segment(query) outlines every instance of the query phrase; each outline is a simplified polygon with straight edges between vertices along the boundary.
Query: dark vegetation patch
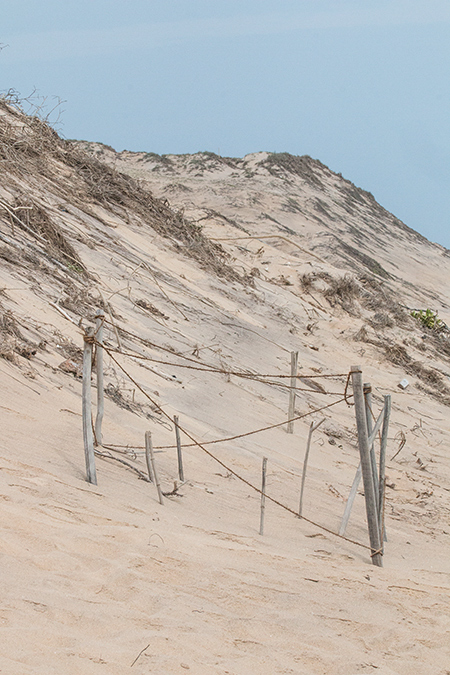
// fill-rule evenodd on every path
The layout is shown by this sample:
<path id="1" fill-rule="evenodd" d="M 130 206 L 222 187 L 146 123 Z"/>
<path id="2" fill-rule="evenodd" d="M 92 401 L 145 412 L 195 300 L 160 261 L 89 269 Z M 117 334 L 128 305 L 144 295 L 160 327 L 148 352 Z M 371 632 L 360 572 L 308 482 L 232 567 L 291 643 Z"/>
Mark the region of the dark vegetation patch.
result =
<path id="1" fill-rule="evenodd" d="M 360 263 L 371 272 L 385 279 L 391 278 L 391 275 L 384 269 L 380 263 L 370 256 L 359 249 L 355 248 L 348 244 L 340 240 L 339 241 L 339 247 L 352 259 Z"/>
<path id="2" fill-rule="evenodd" d="M 321 172 L 327 169 L 319 160 L 315 160 L 306 155 L 302 156 L 295 156 L 285 152 L 281 153 L 270 153 L 266 159 L 261 163 L 269 172 L 269 173 L 277 177 L 282 177 L 285 172 L 298 176 L 303 179 L 310 185 L 317 188 L 324 188 L 323 184 L 319 177 Z"/>
<path id="3" fill-rule="evenodd" d="M 288 197 L 286 201 L 282 204 L 282 209 L 287 212 L 294 213 L 303 213 L 302 207 L 300 205 L 297 200 L 291 197 Z"/>
<path id="4" fill-rule="evenodd" d="M 172 160 L 166 155 L 161 155 L 151 152 L 146 152 L 143 156 L 139 158 L 139 162 L 155 162 L 157 165 L 154 170 L 162 168 L 173 173 L 174 169 L 174 164 Z"/>

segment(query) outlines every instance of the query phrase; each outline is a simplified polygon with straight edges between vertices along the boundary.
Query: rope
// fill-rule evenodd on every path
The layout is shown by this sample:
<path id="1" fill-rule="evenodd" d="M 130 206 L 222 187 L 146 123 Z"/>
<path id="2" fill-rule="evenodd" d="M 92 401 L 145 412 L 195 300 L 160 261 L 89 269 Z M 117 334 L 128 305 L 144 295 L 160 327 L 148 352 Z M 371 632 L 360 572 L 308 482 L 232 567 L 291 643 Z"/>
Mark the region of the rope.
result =
<path id="1" fill-rule="evenodd" d="M 277 386 L 285 389 L 311 393 L 324 394 L 329 395 L 342 396 L 342 392 L 330 392 L 318 389 L 293 387 L 282 383 L 270 381 L 264 378 L 273 377 L 289 377 L 291 376 L 276 375 L 268 376 L 256 374 L 246 373 L 239 371 L 233 371 L 211 367 L 202 367 L 185 364 L 179 364 L 150 357 L 135 353 L 130 353 L 111 348 L 109 348 L 112 352 L 121 354 L 128 357 L 160 364 L 177 368 L 183 368 L 203 372 L 231 375 L 255 381 L 273 386 Z M 297 378 L 309 378 L 309 376 L 302 375 L 298 375 Z M 97 346 L 105 346 L 97 342 Z"/>
<path id="2" fill-rule="evenodd" d="M 198 447 L 227 471 L 233 475 L 239 480 L 258 493 L 262 495 L 262 490 L 243 477 L 208 450 L 188 432 L 178 424 L 180 430 Z M 139 390 L 164 416 L 172 422 L 170 415 L 153 399 L 125 369 L 110 352 L 107 348 L 103 347 L 110 357 L 122 371 Z M 268 427 L 232 437 L 226 440 L 231 440 L 247 436 L 256 433 L 281 426 L 288 422 L 305 417 L 337 404 L 346 399 L 341 399 L 321 408 L 296 417 L 284 422 L 268 426 Z M 302 516 L 302 519 L 314 526 L 330 534 L 362 548 L 372 551 L 371 547 L 336 533 L 322 525 L 312 520 Z M 298 517 L 298 513 L 278 500 L 265 493 L 265 498 L 290 513 Z"/>
<path id="3" fill-rule="evenodd" d="M 244 373 L 240 371 L 234 371 L 217 368 L 208 364 L 202 364 L 205 368 L 206 372 L 215 372 L 223 374 L 232 375 L 239 377 L 254 378 L 291 378 L 291 375 L 283 374 L 258 374 Z M 182 354 L 174 354 L 174 350 L 152 342 L 120 327 L 119 328 L 120 331 L 137 340 L 146 346 L 155 348 L 188 361 L 195 364 L 198 370 L 202 370 L 202 368 L 198 368 L 198 361 Z M 338 374 L 302 374 L 296 375 L 296 378 L 306 378 L 310 379 L 321 378 L 330 378 L 347 377 L 347 373 L 342 373 Z M 134 357 L 151 360 L 161 364 L 187 368 L 188 366 L 180 364 L 174 364 L 170 362 L 166 362 L 160 361 L 139 355 Z M 104 322 L 109 324 L 114 327 L 114 324 L 105 317 Z M 108 348 L 116 353 L 124 353 L 117 350 Z M 130 353 L 128 356 L 132 356 Z"/>

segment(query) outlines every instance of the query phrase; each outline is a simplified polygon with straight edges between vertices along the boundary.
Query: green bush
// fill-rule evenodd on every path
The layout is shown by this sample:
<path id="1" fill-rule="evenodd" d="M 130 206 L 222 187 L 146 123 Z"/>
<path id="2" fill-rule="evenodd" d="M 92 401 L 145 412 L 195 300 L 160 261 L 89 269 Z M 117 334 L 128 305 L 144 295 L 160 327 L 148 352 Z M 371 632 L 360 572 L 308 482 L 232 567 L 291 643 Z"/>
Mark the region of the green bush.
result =
<path id="1" fill-rule="evenodd" d="M 438 314 L 437 311 L 435 312 L 428 308 L 429 309 L 423 310 L 415 310 L 411 311 L 411 316 L 418 320 L 422 325 L 424 327 L 437 331 L 443 328 L 445 324 L 442 320 L 438 318 Z"/>

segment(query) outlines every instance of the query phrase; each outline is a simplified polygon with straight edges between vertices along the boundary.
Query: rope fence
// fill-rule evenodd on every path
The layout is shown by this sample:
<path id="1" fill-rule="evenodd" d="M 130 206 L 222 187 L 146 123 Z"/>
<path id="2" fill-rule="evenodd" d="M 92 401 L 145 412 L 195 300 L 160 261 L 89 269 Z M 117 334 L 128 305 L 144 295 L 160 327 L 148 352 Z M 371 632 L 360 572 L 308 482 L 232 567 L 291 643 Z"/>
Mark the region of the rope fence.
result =
<path id="1" fill-rule="evenodd" d="M 374 434 L 369 436 L 372 427 L 369 413 L 365 411 L 361 369 L 353 366 L 349 373 L 331 374 L 297 375 L 296 353 L 291 352 L 291 375 L 265 375 L 214 367 L 194 360 L 181 354 L 175 355 L 196 365 L 174 363 L 104 345 L 102 329 L 105 322 L 114 325 L 106 319 L 103 312 L 99 311 L 96 316 L 96 328 L 87 328 L 84 334 L 83 381 L 83 432 L 87 473 L 89 482 L 97 484 L 94 455 L 107 459 L 115 459 L 135 470 L 139 477 L 147 479 L 144 473 L 130 463 L 115 457 L 109 451 L 120 452 L 120 448 L 145 450 L 150 482 L 156 474 L 153 450 L 177 449 L 180 477 L 182 473 L 181 444 L 178 439 L 180 430 L 190 441 L 183 447 L 197 447 L 239 481 L 261 496 L 261 510 L 266 499 L 292 515 L 329 534 L 370 552 L 373 564 L 382 566 L 383 546 L 380 539 L 380 528 L 384 532 L 384 511 L 380 512 L 380 502 L 378 496 L 378 478 L 375 474 L 376 465 L 372 459 Z M 293 407 L 291 399 L 289 419 L 245 432 L 226 437 L 200 442 L 176 419 L 177 445 L 152 446 L 151 433 L 146 431 L 146 446 L 103 444 L 101 440 L 101 420 L 96 420 L 95 429 L 92 420 L 90 385 L 93 349 L 95 345 L 98 354 L 105 352 L 123 374 L 150 403 L 153 409 L 172 424 L 173 420 L 169 414 L 139 383 L 120 362 L 116 356 L 120 353 L 123 358 L 140 359 L 175 367 L 181 367 L 202 372 L 231 375 L 272 385 L 281 386 L 291 391 L 291 397 L 298 391 L 338 396 L 338 400 L 298 415 L 292 415 Z M 354 399 L 368 523 L 369 527 L 370 546 L 345 536 L 343 532 L 338 533 L 319 523 L 304 516 L 300 513 L 266 492 L 264 477 L 262 489 L 246 478 L 205 446 L 235 441 L 285 426 L 289 427 L 294 422 L 322 412 L 342 403 L 350 404 L 350 398 Z M 270 381 L 270 378 L 346 378 L 344 393 L 303 389 Z M 128 331 L 119 329 L 147 346 L 174 354 L 172 350 L 144 339 Z M 103 373 L 101 373 L 102 392 L 97 386 L 97 417 L 99 405 L 103 409 Z M 380 414 L 380 424 L 384 414 L 383 436 L 387 436 L 388 415 L 386 415 L 387 405 Z M 97 384 L 100 376 L 98 365 L 103 360 L 102 356 L 97 362 Z M 310 435 L 320 424 L 311 423 Z M 94 445 L 100 445 L 104 451 L 94 450 Z M 351 382 L 354 393 L 347 394 Z M 381 471 L 381 456 L 379 481 L 384 481 Z M 162 503 L 161 493 L 158 485 L 158 492 Z"/>

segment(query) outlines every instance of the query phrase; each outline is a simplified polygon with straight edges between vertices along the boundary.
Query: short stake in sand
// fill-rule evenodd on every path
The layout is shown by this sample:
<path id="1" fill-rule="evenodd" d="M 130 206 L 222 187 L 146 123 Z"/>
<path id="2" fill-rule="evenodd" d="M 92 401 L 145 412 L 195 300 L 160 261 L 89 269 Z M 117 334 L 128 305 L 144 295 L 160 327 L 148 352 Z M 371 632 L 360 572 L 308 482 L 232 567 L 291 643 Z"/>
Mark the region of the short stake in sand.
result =
<path id="1" fill-rule="evenodd" d="M 303 499 L 305 485 L 306 473 L 311 444 L 312 436 L 313 432 L 325 421 L 325 417 L 318 423 L 311 422 L 308 437 L 307 444 L 303 466 L 302 475 L 302 479 L 300 495 L 299 510 L 299 516 L 301 519 L 302 515 Z"/>
<path id="2" fill-rule="evenodd" d="M 264 525 L 265 507 L 266 475 L 267 463 L 267 459 L 268 458 L 264 457 L 262 463 L 262 477 L 261 500 L 260 524 L 259 534 L 262 535 L 264 534 Z"/>
<path id="3" fill-rule="evenodd" d="M 179 420 L 178 416 L 174 416 L 174 420 L 176 440 L 177 450 L 178 470 L 179 480 L 184 483 L 184 475 L 182 453 L 179 425 Z"/>
<path id="4" fill-rule="evenodd" d="M 87 328 L 84 337 L 83 364 L 82 395 L 82 413 L 83 435 L 85 458 L 87 481 L 97 486 L 97 481 L 94 450 L 94 440 L 92 426 L 91 376 L 92 368 L 92 357 L 94 337 L 94 332 L 92 328 Z"/>
<path id="5" fill-rule="evenodd" d="M 145 434 L 145 439 L 146 455 L 147 465 L 149 472 L 149 476 L 150 480 L 156 484 L 160 505 L 164 504 L 163 503 L 163 496 L 158 476 L 155 465 L 153 449 L 152 441 L 151 432 L 147 431 Z"/>
<path id="6" fill-rule="evenodd" d="M 292 419 L 295 415 L 295 409 L 296 387 L 298 364 L 298 352 L 291 352 L 291 373 L 290 386 L 289 401 L 288 416 L 287 433 L 293 434 L 294 428 L 294 423 Z"/>

